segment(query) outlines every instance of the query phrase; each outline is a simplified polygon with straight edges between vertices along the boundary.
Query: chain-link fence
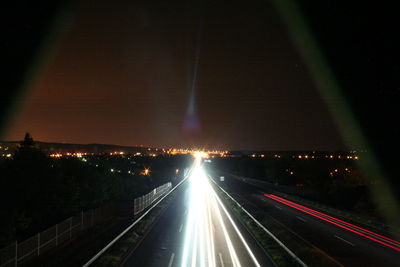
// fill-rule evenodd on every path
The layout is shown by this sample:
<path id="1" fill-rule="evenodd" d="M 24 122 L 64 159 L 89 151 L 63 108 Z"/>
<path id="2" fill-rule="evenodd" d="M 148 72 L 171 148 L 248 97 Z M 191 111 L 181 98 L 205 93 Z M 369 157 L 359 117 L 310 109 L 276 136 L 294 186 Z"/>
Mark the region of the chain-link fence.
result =
<path id="1" fill-rule="evenodd" d="M 16 266 L 40 255 L 46 251 L 55 247 L 75 237 L 82 231 L 111 216 L 112 212 L 111 204 L 97 208 L 82 212 L 59 223 L 25 240 L 21 242 L 16 242 L 0 250 L 0 267 Z M 171 189 L 172 185 L 171 183 L 167 183 L 154 189 L 146 195 L 134 199 L 134 215 L 138 214 L 152 204 L 156 200 L 166 193 Z"/>
<path id="2" fill-rule="evenodd" d="M 59 245 L 71 239 L 77 235 L 82 231 L 93 226 L 95 224 L 108 218 L 112 215 L 112 209 L 111 205 L 106 205 L 101 207 L 83 212 L 83 211 L 75 216 L 69 218 L 25 240 L 21 242 L 16 242 L 0 250 L 0 267 L 11 266 L 15 266 L 40 255 L 46 251 Z"/>
<path id="3" fill-rule="evenodd" d="M 166 193 L 171 189 L 172 185 L 170 182 L 153 189 L 152 191 L 145 195 L 134 199 L 134 215 L 138 214 L 139 213 L 151 205 L 153 202 Z"/>

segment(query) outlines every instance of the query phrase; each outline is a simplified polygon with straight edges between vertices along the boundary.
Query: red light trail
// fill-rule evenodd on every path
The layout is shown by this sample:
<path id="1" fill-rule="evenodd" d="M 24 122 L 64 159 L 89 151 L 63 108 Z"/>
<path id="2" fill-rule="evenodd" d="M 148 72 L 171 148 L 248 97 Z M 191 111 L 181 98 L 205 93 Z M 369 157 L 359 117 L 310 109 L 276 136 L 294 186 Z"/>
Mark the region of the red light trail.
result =
<path id="1" fill-rule="evenodd" d="M 357 230 L 358 229 L 362 231 L 396 244 L 400 244 L 400 242 L 378 234 L 360 227 L 349 223 L 331 216 L 325 214 L 309 208 L 293 202 L 280 197 L 276 196 L 272 194 L 264 194 L 264 196 L 291 207 L 311 215 L 320 219 L 328 222 L 338 226 L 342 228 L 357 234 L 369 239 L 386 246 L 398 251 L 400 251 L 399 247 L 392 245 L 386 242 L 370 236 Z M 350 228 L 350 227 L 354 227 L 355 229 Z"/>

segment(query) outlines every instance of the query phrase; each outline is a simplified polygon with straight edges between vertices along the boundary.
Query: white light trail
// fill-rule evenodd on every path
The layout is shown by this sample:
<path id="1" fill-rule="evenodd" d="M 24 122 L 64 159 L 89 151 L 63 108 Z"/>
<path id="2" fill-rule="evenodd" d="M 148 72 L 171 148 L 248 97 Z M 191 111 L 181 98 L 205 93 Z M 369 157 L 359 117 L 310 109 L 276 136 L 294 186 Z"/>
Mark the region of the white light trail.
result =
<path id="1" fill-rule="evenodd" d="M 230 215 L 219 198 L 216 194 L 214 191 L 214 193 L 215 197 L 221 206 L 225 213 L 241 240 L 252 259 L 255 265 L 259 267 L 260 265 L 254 255 L 247 243 L 240 232 Z"/>
<path id="2" fill-rule="evenodd" d="M 196 152 L 196 160 L 191 170 L 191 174 L 189 178 L 190 188 L 190 197 L 187 217 L 185 225 L 183 251 L 181 262 L 182 267 L 190 266 L 213 267 L 217 266 L 216 260 L 222 247 L 230 261 L 224 263 L 236 267 L 242 267 L 241 260 L 238 255 L 232 240 L 233 237 L 243 244 L 255 267 L 260 265 L 231 217 L 211 185 L 201 163 L 203 154 Z M 218 254 L 216 250 L 216 243 L 218 246 Z M 233 228 L 235 232 L 228 231 Z"/>

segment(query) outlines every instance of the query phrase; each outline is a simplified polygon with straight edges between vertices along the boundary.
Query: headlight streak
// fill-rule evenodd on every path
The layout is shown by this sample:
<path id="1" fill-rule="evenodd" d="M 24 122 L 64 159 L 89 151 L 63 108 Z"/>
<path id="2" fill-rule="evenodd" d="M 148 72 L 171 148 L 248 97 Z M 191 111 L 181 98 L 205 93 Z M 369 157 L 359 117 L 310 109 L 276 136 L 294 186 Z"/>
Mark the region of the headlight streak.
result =
<path id="1" fill-rule="evenodd" d="M 209 245 L 207 245 L 208 251 L 208 257 L 210 260 L 210 264 L 208 264 L 212 267 L 214 267 L 216 266 L 215 255 L 215 250 L 213 234 L 214 233 L 214 229 L 211 218 L 211 214 L 210 209 L 208 204 L 207 207 L 208 223 L 207 225 L 209 229 L 208 230 L 209 235 L 207 235 L 208 239 L 207 240 L 209 243 Z"/>
<path id="2" fill-rule="evenodd" d="M 213 192 L 215 196 L 215 197 L 224 211 L 229 220 L 234 228 L 236 232 L 240 238 L 246 249 L 253 261 L 255 265 L 256 266 L 260 267 L 261 266 L 258 262 L 250 248 L 240 232 L 230 215 L 225 207 L 215 192 L 214 190 Z"/>
<path id="3" fill-rule="evenodd" d="M 242 267 L 228 230 L 226 223 L 229 221 L 242 242 L 255 265 L 260 266 L 254 255 L 231 217 L 211 185 L 206 174 L 201 165 L 201 156 L 195 158 L 196 159 L 191 171 L 189 179 L 190 184 L 189 193 L 190 194 L 188 210 L 187 221 L 185 225 L 183 251 L 181 262 L 182 267 L 192 266 L 211 267 L 216 267 L 216 254 L 221 251 L 216 251 L 215 246 L 216 240 L 214 234 L 220 234 L 219 242 L 219 247 L 226 247 L 232 266 L 237 267 Z M 218 231 L 215 231 L 215 226 L 218 226 Z M 223 213 L 227 218 L 223 218 Z"/>
<path id="4" fill-rule="evenodd" d="M 215 203 L 215 199 L 213 199 L 214 203 L 213 203 L 216 210 L 217 216 L 222 228 L 223 232 L 228 248 L 232 262 L 233 266 L 241 266 L 235 250 L 228 233 L 224 222 L 219 208 L 216 202 Z"/>

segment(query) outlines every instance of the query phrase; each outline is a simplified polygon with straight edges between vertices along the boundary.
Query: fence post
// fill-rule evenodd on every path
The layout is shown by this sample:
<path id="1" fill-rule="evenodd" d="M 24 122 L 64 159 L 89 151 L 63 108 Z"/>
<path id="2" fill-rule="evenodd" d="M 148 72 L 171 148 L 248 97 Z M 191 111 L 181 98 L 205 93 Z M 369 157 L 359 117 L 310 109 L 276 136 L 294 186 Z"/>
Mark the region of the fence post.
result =
<path id="1" fill-rule="evenodd" d="M 73 238 L 72 237 L 72 217 L 70 217 L 69 220 L 69 239 Z"/>
<path id="2" fill-rule="evenodd" d="M 18 263 L 18 243 L 16 239 L 15 246 L 15 267 L 17 267 Z"/>
<path id="3" fill-rule="evenodd" d="M 137 211 L 137 198 L 135 198 L 134 201 L 134 215 L 136 215 Z"/>
<path id="4" fill-rule="evenodd" d="M 40 231 L 37 235 L 37 254 L 39 257 L 40 253 Z"/>
<path id="5" fill-rule="evenodd" d="M 56 224 L 56 246 L 58 246 L 58 224 Z"/>

